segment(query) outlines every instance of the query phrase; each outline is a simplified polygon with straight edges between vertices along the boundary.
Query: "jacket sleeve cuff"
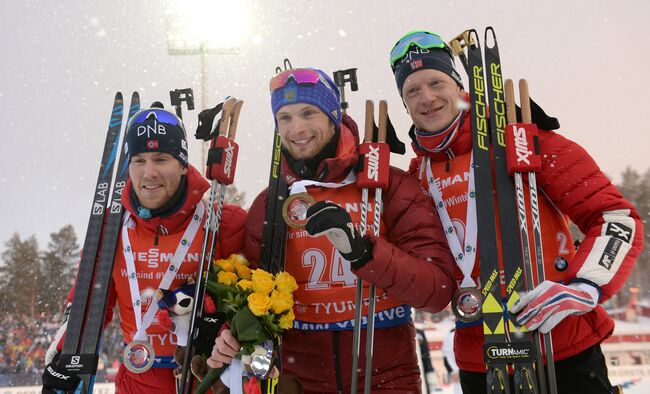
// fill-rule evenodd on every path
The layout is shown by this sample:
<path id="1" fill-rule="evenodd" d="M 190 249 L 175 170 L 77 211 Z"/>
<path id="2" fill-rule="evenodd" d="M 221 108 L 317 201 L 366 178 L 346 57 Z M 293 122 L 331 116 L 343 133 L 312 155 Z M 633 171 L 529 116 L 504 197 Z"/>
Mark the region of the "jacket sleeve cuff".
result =
<path id="1" fill-rule="evenodd" d="M 367 236 L 362 238 L 365 246 L 365 252 L 358 258 L 354 260 L 350 260 L 351 266 L 353 270 L 357 270 L 361 268 L 366 265 L 366 263 L 373 259 L 373 255 L 372 252 L 373 248 L 373 244 Z M 344 258 L 348 258 L 342 254 Z"/>
<path id="2" fill-rule="evenodd" d="M 597 301 L 599 304 L 602 297 L 602 289 L 595 283 L 587 279 L 581 278 L 573 278 L 569 283 L 570 286 L 570 284 L 574 284 L 587 285 L 595 289 L 597 293 Z M 580 286 L 583 290 L 588 291 L 591 295 L 596 295 L 596 293 L 591 291 L 585 290 L 583 286 Z"/>

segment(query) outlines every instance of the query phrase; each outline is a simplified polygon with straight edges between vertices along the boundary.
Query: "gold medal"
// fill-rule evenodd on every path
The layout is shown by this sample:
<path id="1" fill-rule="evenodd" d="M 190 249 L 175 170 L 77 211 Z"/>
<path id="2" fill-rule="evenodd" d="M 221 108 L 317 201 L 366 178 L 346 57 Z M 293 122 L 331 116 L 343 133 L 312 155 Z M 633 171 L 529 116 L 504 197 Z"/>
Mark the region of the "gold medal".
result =
<path id="1" fill-rule="evenodd" d="M 467 288 L 461 288 L 457 290 L 452 298 L 452 309 L 457 318 L 462 322 L 469 323 L 476 321 L 482 316 L 481 305 L 481 294 L 479 290 L 475 288 L 465 287 Z"/>
<path id="2" fill-rule="evenodd" d="M 155 353 L 151 344 L 147 341 L 134 340 L 126 346 L 123 352 L 123 363 L 128 370 L 135 373 L 142 373 L 150 369 L 154 363 Z"/>
<path id="3" fill-rule="evenodd" d="M 284 202 L 282 211 L 283 217 L 289 227 L 300 229 L 305 227 L 307 220 L 307 209 L 316 202 L 308 193 L 304 192 L 303 193 L 299 193 L 289 196 Z"/>

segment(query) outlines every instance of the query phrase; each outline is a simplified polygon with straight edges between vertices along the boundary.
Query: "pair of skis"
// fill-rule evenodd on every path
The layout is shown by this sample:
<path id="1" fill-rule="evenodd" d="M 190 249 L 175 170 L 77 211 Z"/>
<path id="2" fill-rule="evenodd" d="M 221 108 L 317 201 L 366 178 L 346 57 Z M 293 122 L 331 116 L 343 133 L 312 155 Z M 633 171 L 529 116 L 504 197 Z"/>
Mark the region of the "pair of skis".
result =
<path id="1" fill-rule="evenodd" d="M 97 366 L 103 325 L 106 311 L 108 290 L 112 273 L 116 245 L 120 229 L 122 213 L 121 195 L 128 177 L 126 155 L 122 154 L 123 93 L 117 92 L 115 96 L 107 133 L 87 229 L 73 295 L 71 309 L 63 346 L 58 363 L 67 373 L 80 376 L 82 380 L 76 391 L 83 393 L 92 392 Z M 127 120 L 131 118 L 140 108 L 139 93 L 133 92 Z M 113 180 L 113 173 L 117 162 L 117 172 Z"/>
<path id="2" fill-rule="evenodd" d="M 234 180 L 239 147 L 235 140 L 235 136 L 243 101 L 230 97 L 223 103 L 221 118 L 209 135 L 197 135 L 197 138 L 211 142 L 206 167 L 206 178 L 211 180 L 209 203 L 204 224 L 205 232 L 194 297 L 194 303 L 190 323 L 188 339 L 185 349 L 179 393 L 192 393 L 194 376 L 190 371 L 190 364 L 195 352 L 192 342 L 201 335 L 196 320 L 203 318 L 203 312 L 205 288 L 207 281 L 207 274 L 210 270 L 219 228 L 226 189 Z M 216 210 L 213 208 L 216 201 Z"/>
<path id="3" fill-rule="evenodd" d="M 477 33 L 474 29 L 467 31 L 455 38 L 450 45 L 465 67 L 469 80 L 470 104 L 477 213 L 479 259 L 483 300 L 482 307 L 483 325 L 485 338 L 484 357 L 488 366 L 487 383 L 489 393 L 510 393 L 508 365 L 512 365 L 514 370 L 515 393 L 555 393 L 555 379 L 550 337 L 545 341 L 549 372 L 548 391 L 539 333 L 529 333 L 526 327 L 515 325 L 515 317 L 508 314 L 508 310 L 516 301 L 522 291 L 531 290 L 534 285 L 526 218 L 526 209 L 523 199 L 523 183 L 520 175 L 515 177 L 517 184 L 517 196 L 506 156 L 506 147 L 514 145 L 515 141 L 506 139 L 506 125 L 515 127 L 516 118 L 510 116 L 506 120 L 506 104 L 514 110 L 514 96 L 506 98 L 496 37 L 493 29 L 489 26 L 485 32 L 485 67 Z M 535 229 L 536 251 L 539 282 L 544 279 L 536 189 L 528 178 L 535 195 L 533 206 Z M 506 288 L 506 303 L 503 305 L 498 254 L 494 191 L 498 202 L 499 231 Z M 534 182 L 534 171 L 539 169 L 528 168 Z M 528 103 L 527 95 L 521 106 Z M 537 376 L 535 374 L 534 360 L 537 366 Z"/>

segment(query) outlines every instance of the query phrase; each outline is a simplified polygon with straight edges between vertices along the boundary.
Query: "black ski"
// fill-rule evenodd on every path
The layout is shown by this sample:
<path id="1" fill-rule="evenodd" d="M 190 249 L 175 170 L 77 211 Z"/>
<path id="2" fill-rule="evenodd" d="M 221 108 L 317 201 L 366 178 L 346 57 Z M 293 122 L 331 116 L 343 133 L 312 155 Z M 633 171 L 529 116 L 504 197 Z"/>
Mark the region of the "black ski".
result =
<path id="1" fill-rule="evenodd" d="M 287 225 L 282 215 L 283 205 L 288 195 L 288 186 L 281 175 L 282 159 L 282 143 L 277 126 L 274 131 L 273 140 L 271 162 L 267 194 L 267 199 L 259 262 L 260 268 L 272 273 L 284 271 L 285 267 L 285 253 L 287 237 Z M 261 380 L 262 394 L 278 393 L 278 378 Z M 276 359 L 276 365 L 281 372 L 281 338 L 278 338 L 278 349 L 279 355 Z M 284 70 L 280 67 L 276 67 L 276 74 L 292 68 L 289 60 L 284 58 Z"/>
<path id="2" fill-rule="evenodd" d="M 105 314 L 109 287 L 113 268 L 113 264 L 122 215 L 122 204 L 120 200 L 128 175 L 126 159 L 125 155 L 121 154 L 120 131 L 122 123 L 122 109 L 119 115 L 111 116 L 111 124 L 109 128 L 109 135 L 114 128 L 117 132 L 113 139 L 109 162 L 103 170 L 106 174 L 105 185 L 110 185 L 114 166 L 117 156 L 119 159 L 116 176 L 111 188 L 110 206 L 104 205 L 104 213 L 98 229 L 93 232 L 97 234 L 97 242 L 101 242 L 102 248 L 97 256 L 97 244 L 94 248 L 95 254 L 86 255 L 85 246 L 82 259 L 87 258 L 94 267 L 85 266 L 82 272 L 81 264 L 77 278 L 74 297 L 76 298 L 80 283 L 84 283 L 84 288 L 92 283 L 92 288 L 88 305 L 86 305 L 88 297 L 87 289 L 83 310 L 79 307 L 81 312 L 79 324 L 73 323 L 72 316 L 66 334 L 66 339 L 59 363 L 64 363 L 69 372 L 75 373 L 82 376 L 82 386 L 76 390 L 83 393 L 91 392 L 94 382 Z M 140 109 L 140 98 L 137 92 L 133 92 L 128 119 Z M 76 348 L 70 352 L 65 351 L 67 346 L 71 346 L 76 343 Z M 70 324 L 74 325 L 76 331 L 70 331 Z M 73 297 L 72 311 L 75 311 L 75 302 Z M 88 271 L 91 275 L 85 280 Z M 107 198 L 109 189 L 105 188 Z M 83 326 L 83 331 L 77 329 Z M 74 338 L 68 345 L 68 340 Z"/>
<path id="3" fill-rule="evenodd" d="M 262 268 L 272 273 L 276 273 L 284 270 L 285 262 L 285 248 L 287 236 L 287 227 L 282 214 L 282 207 L 288 195 L 288 187 L 281 174 L 282 152 L 281 153 L 282 142 L 276 126 L 274 131 L 270 172 L 269 176 L 267 201 L 261 246 L 260 259 L 259 263 Z M 275 70 L 277 74 L 292 68 L 289 59 L 284 58 L 284 71 L 279 65 Z"/>
<path id="4" fill-rule="evenodd" d="M 101 240 L 104 220 L 109 200 L 109 195 L 115 162 L 120 152 L 120 133 L 123 116 L 123 98 L 119 91 L 115 96 L 95 190 L 91 211 L 74 290 L 69 320 L 58 366 L 64 366 L 67 371 L 72 374 L 88 373 L 96 369 L 97 357 L 94 350 L 92 356 L 81 355 L 80 348 L 90 293 L 96 266 L 98 249 Z"/>
<path id="5" fill-rule="evenodd" d="M 505 142 L 506 112 L 504 83 L 496 37 L 492 26 L 485 29 L 485 67 L 490 113 L 490 124 L 495 176 L 495 187 L 498 205 L 499 227 L 505 277 L 507 308 L 509 309 L 519 298 L 521 292 L 532 289 L 532 268 L 528 247 L 522 249 L 522 240 L 527 243 L 528 235 L 517 230 L 527 227 L 519 227 L 517 203 L 513 178 L 508 175 Z M 513 349 L 513 357 L 515 393 L 546 393 L 546 387 L 541 359 L 539 336 L 528 333 L 527 328 L 516 325 L 515 315 L 508 315 L 507 326 L 507 338 Z M 542 365 L 538 387 L 534 374 L 533 361 L 535 354 L 538 358 L 538 365 Z M 534 344 L 532 337 L 538 338 Z"/>
<path id="6" fill-rule="evenodd" d="M 281 147 L 282 145 L 279 133 L 276 128 L 273 139 L 272 159 L 269 179 L 266 210 L 260 256 L 260 264 L 261 268 L 273 273 L 284 271 L 285 247 L 287 235 L 287 226 L 282 215 L 282 206 L 288 194 L 288 188 L 281 174 Z"/>
<path id="7" fill-rule="evenodd" d="M 486 88 L 481 50 L 478 36 L 475 30 L 469 30 L 468 55 L 467 54 L 470 97 L 470 109 L 472 129 L 473 155 L 478 234 L 478 249 L 483 300 L 482 305 L 483 326 L 485 339 L 484 350 L 485 360 L 488 366 L 487 377 L 488 393 L 510 393 L 509 381 L 506 362 L 497 355 L 504 353 L 503 347 L 507 342 L 504 317 L 505 313 L 501 299 L 500 271 L 498 257 L 491 164 L 490 141 Z"/>

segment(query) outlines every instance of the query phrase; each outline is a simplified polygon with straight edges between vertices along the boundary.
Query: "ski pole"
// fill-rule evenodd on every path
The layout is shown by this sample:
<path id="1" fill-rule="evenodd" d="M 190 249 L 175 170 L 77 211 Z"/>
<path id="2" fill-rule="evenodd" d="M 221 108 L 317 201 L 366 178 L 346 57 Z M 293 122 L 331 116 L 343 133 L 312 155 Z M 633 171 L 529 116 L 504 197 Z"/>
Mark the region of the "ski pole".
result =
<path id="1" fill-rule="evenodd" d="M 526 210 L 524 196 L 523 173 L 527 173 L 533 226 L 533 236 L 538 282 L 543 281 L 545 277 L 536 179 L 536 172 L 541 171 L 541 159 L 539 151 L 537 128 L 531 119 L 530 103 L 527 82 L 523 79 L 519 81 L 519 85 L 522 122 L 517 124 L 516 115 L 513 80 L 508 79 L 505 84 L 508 125 L 506 129 L 506 153 L 509 173 L 514 175 L 520 224 L 520 228 L 522 232 L 522 246 L 524 250 L 526 273 L 526 286 L 531 291 L 535 285 L 530 258 L 530 249 L 528 241 Z M 546 355 L 548 378 L 548 389 L 551 394 L 557 394 L 556 381 L 552 347 L 552 337 L 550 333 L 543 335 L 544 349 Z M 542 346 L 539 333 L 533 334 L 537 355 L 537 373 L 541 392 L 546 392 L 546 377 L 544 371 L 544 358 L 542 352 Z"/>
<path id="2" fill-rule="evenodd" d="M 374 224 L 373 234 L 379 237 L 382 206 L 382 189 L 388 187 L 390 151 L 389 146 L 385 143 L 387 120 L 387 102 L 382 99 L 379 103 L 379 128 L 377 141 L 374 141 L 374 103 L 370 100 L 366 100 L 366 113 L 364 143 L 360 145 L 360 153 L 363 159 L 363 169 L 358 175 L 356 183 L 362 188 L 362 197 L 360 227 L 360 232 L 363 237 L 367 231 L 367 215 L 369 203 L 368 188 L 374 188 L 375 194 L 375 202 L 373 220 Z M 369 287 L 368 313 L 367 318 L 364 393 L 370 393 L 371 388 L 375 309 L 376 303 L 376 286 L 372 283 Z M 358 363 L 360 348 L 360 338 L 363 302 L 363 281 L 358 276 L 357 283 L 355 306 L 355 320 L 353 336 L 353 350 L 351 392 L 356 392 L 357 386 Z"/>
<path id="3" fill-rule="evenodd" d="M 207 275 L 211 267 L 214 249 L 218 233 L 226 187 L 233 182 L 235 173 L 238 150 L 238 144 L 234 141 L 239 115 L 244 101 L 229 97 L 223 104 L 222 113 L 220 120 L 211 134 L 203 138 L 206 140 L 210 140 L 211 144 L 206 165 L 206 178 L 211 179 L 211 186 L 209 202 L 204 226 L 205 231 L 196 287 L 188 337 L 184 355 L 180 385 L 180 393 L 191 393 L 193 384 L 193 375 L 189 372 L 191 359 L 194 354 L 192 347 L 192 341 L 200 334 L 196 326 L 196 319 L 202 317 L 204 300 L 205 284 L 204 274 Z M 213 210 L 217 189 L 219 189 L 216 212 Z"/>

